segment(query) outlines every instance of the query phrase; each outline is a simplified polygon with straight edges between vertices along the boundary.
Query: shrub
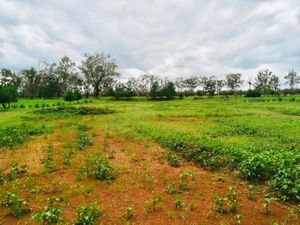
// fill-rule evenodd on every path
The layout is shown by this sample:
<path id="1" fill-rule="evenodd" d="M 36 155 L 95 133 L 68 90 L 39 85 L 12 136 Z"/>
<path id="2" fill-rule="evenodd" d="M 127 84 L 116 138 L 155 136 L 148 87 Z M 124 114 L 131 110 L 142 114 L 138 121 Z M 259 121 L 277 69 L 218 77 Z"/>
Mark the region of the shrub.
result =
<path id="1" fill-rule="evenodd" d="M 257 90 L 248 90 L 245 95 L 245 97 L 260 97 L 261 96 L 261 92 Z"/>
<path id="2" fill-rule="evenodd" d="M 77 100 L 77 101 L 81 99 L 81 93 L 77 90 L 73 90 L 75 91 L 67 91 L 67 92 L 64 97 L 65 102 L 66 101 L 70 101 L 69 102 Z"/>

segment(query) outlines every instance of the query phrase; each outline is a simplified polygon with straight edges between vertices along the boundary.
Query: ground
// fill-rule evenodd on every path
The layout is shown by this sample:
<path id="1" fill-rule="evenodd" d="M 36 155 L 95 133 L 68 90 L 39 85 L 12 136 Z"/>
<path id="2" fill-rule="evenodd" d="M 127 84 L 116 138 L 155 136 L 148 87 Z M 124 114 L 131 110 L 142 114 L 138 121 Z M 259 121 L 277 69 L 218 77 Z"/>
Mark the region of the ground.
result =
<path id="1" fill-rule="evenodd" d="M 252 190 L 248 190 L 253 184 L 239 177 L 239 171 L 221 168 L 217 171 L 202 167 L 185 159 L 176 151 L 175 155 L 180 159 L 180 167 L 173 167 L 168 162 L 169 148 L 156 139 L 165 135 L 176 135 L 180 132 L 188 133 L 194 137 L 208 136 L 226 146 L 230 144 L 243 146 L 255 140 L 255 144 L 264 145 L 278 136 L 274 133 L 269 137 L 264 136 L 266 130 L 288 124 L 294 130 L 285 132 L 283 139 L 290 133 L 299 134 L 298 119 L 296 115 L 287 115 L 284 110 L 298 107 L 297 103 L 282 103 L 278 107 L 278 102 L 260 103 L 244 103 L 241 99 L 221 104 L 223 100 L 196 100 L 190 99 L 166 102 L 130 101 L 97 100 L 85 106 L 114 109 L 115 113 L 103 115 L 92 115 L 52 118 L 31 117 L 33 109 L 18 109 L 0 113 L 3 126 L 9 123 L 19 124 L 24 121 L 43 123 L 51 126 L 51 131 L 37 136 L 32 136 L 23 144 L 13 147 L 2 147 L 0 156 L 1 168 L 8 173 L 14 161 L 20 165 L 27 164 L 27 172 L 19 175 L 17 179 L 1 187 L 2 194 L 14 185 L 18 187 L 20 197 L 26 199 L 30 212 L 18 218 L 11 216 L 6 208 L 0 211 L 0 224 L 37 224 L 32 219 L 33 215 L 44 208 L 47 198 L 55 196 L 64 198 L 59 204 L 63 209 L 64 224 L 72 224 L 76 216 L 76 208 L 90 204 L 95 202 L 102 215 L 97 219 L 96 224 L 249 224 L 300 224 L 299 214 L 295 205 L 276 199 L 270 203 L 270 213 L 266 214 L 263 200 L 270 188 L 264 183 L 255 183 Z M 100 155 L 107 159 L 114 170 L 114 179 L 105 181 L 95 180 L 78 172 L 90 154 Z M 225 213 L 218 212 L 215 199 L 228 197 L 229 193 L 234 194 L 237 205 L 237 212 L 229 212 L 229 200 L 224 201 Z M 92 144 L 80 151 L 76 146 L 76 138 L 78 131 L 81 127 L 92 139 Z M 53 146 L 55 171 L 51 172 L 45 170 L 45 165 L 41 162 L 49 145 Z M 255 135 L 242 132 L 245 121 L 249 121 L 247 128 L 255 128 Z M 68 166 L 63 163 L 69 150 L 73 152 Z M 32 104 L 35 100 L 30 101 L 24 100 L 24 104 Z M 294 142 L 293 136 L 291 141 L 283 144 L 289 145 Z M 278 141 L 274 144 L 282 145 L 283 141 Z M 265 122 L 264 126 L 258 125 L 261 121 Z M 283 122 L 276 125 L 273 121 Z M 49 99 L 49 104 L 55 101 Z M 238 129 L 233 125 L 239 124 Z M 221 123 L 223 130 L 219 128 Z"/>

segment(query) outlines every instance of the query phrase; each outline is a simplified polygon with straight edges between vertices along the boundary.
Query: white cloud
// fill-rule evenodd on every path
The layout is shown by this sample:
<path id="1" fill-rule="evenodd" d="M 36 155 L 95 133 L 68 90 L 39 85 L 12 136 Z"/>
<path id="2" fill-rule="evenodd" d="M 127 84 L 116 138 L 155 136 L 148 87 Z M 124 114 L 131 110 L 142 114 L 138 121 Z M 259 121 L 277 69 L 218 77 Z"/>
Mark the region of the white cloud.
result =
<path id="1" fill-rule="evenodd" d="M 148 72 L 170 77 L 208 74 L 222 77 L 229 72 L 241 72 L 247 77 L 254 75 L 258 69 L 268 67 L 282 77 L 291 67 L 300 70 L 300 5 L 298 0 L 256 0 L 250 1 L 230 0 L 226 1 L 220 0 L 205 1 L 201 0 L 167 0 L 163 1 L 155 0 L 124 0 L 116 1 L 94 0 L 85 1 L 75 0 L 55 0 L 43 1 L 31 0 L 25 1 L 17 0 L 13 1 L 1 0 L 0 7 L 0 67 L 9 67 L 13 69 L 19 69 L 29 66 L 36 65 L 38 61 L 57 61 L 62 55 L 68 55 L 78 63 L 85 52 L 103 51 L 112 55 L 118 62 L 123 77 L 136 76 L 144 72 Z"/>

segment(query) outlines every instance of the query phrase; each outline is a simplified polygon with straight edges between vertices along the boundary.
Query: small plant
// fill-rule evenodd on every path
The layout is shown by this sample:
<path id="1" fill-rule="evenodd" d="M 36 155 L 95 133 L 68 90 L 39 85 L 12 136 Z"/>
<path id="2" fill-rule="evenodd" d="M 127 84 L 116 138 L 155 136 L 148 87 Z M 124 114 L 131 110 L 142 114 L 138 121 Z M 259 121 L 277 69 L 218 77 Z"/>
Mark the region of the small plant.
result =
<path id="1" fill-rule="evenodd" d="M 247 193 L 247 198 L 250 200 L 255 200 L 256 198 L 254 191 L 254 187 L 255 189 L 254 185 L 249 185 L 249 187 L 248 185 L 246 189 Z"/>
<path id="2" fill-rule="evenodd" d="M 226 211 L 224 207 L 224 203 L 226 200 L 226 198 L 224 198 L 216 196 L 214 200 L 216 208 L 215 211 L 219 213 L 225 213 Z"/>
<path id="3" fill-rule="evenodd" d="M 167 155 L 167 159 L 170 166 L 174 167 L 178 167 L 180 166 L 180 162 L 179 158 L 174 154 L 170 153 Z"/>
<path id="4" fill-rule="evenodd" d="M 237 225 L 240 225 L 242 223 L 242 219 L 243 219 L 242 215 L 238 214 L 234 216 L 234 218 L 236 222 Z"/>
<path id="5" fill-rule="evenodd" d="M 178 209 L 182 209 L 184 206 L 184 205 L 180 198 L 177 197 L 174 202 L 176 208 Z"/>
<path id="6" fill-rule="evenodd" d="M 70 149 L 68 150 L 64 153 L 63 159 L 63 163 L 65 166 L 69 166 L 71 165 L 71 161 L 72 155 L 75 153 Z"/>
<path id="7" fill-rule="evenodd" d="M 29 212 L 30 212 L 30 210 L 25 200 L 26 199 L 22 199 L 18 198 L 18 192 L 19 191 L 15 190 L 11 192 L 4 192 L 4 194 L 2 196 L 2 205 L 7 208 L 9 208 L 11 214 L 16 217 L 19 217 Z"/>
<path id="8" fill-rule="evenodd" d="M 62 209 L 58 204 L 61 200 L 61 198 L 53 197 L 47 199 L 48 204 L 44 209 L 44 210 L 36 214 L 32 217 L 32 219 L 38 222 L 41 222 L 46 225 L 56 224 L 62 222 L 63 220 L 62 214 L 63 210 Z"/>
<path id="9" fill-rule="evenodd" d="M 92 144 L 92 140 L 91 139 L 85 132 L 79 131 L 77 135 L 76 140 L 77 149 L 80 150 L 84 150 L 86 147 L 91 145 Z"/>
<path id="10" fill-rule="evenodd" d="M 4 170 L 0 170 L 0 185 L 4 184 L 5 176 L 4 172 L 2 171 Z"/>
<path id="11" fill-rule="evenodd" d="M 13 162 L 15 163 L 12 163 L 10 172 L 7 173 L 6 176 L 8 180 L 12 180 L 16 179 L 18 175 L 23 174 L 27 172 L 27 165 L 22 165 L 19 167 L 17 162 Z"/>
<path id="12" fill-rule="evenodd" d="M 107 160 L 103 157 L 94 154 L 90 154 L 92 155 L 89 155 L 87 159 L 86 158 L 85 166 L 81 168 L 81 171 L 85 173 L 89 177 L 91 177 L 98 180 L 113 180 L 115 177 L 114 171 L 112 167 L 108 164 Z"/>
<path id="13" fill-rule="evenodd" d="M 181 172 L 179 176 L 179 189 L 183 191 L 187 191 L 189 189 L 187 181 L 189 181 L 186 179 L 191 178 L 193 181 L 194 177 L 194 176 L 192 172 Z"/>
<path id="14" fill-rule="evenodd" d="M 56 167 L 54 163 L 54 156 L 53 158 L 54 153 L 54 149 L 52 145 L 50 145 L 45 149 L 44 150 L 44 156 L 41 161 L 45 168 L 46 172 L 54 172 L 56 169 Z"/>
<path id="15" fill-rule="evenodd" d="M 238 212 L 237 211 L 237 200 L 235 199 L 230 201 L 229 202 L 229 212 L 234 213 Z"/>
<path id="16" fill-rule="evenodd" d="M 108 150 L 109 146 L 108 139 L 107 141 L 107 137 L 105 137 L 103 141 L 103 149 L 104 151 Z"/>
<path id="17" fill-rule="evenodd" d="M 145 202 L 145 212 L 148 213 L 152 212 L 157 211 L 160 205 L 161 205 L 162 199 L 161 195 L 159 194 L 155 194 L 150 200 Z"/>
<path id="18" fill-rule="evenodd" d="M 270 215 L 271 214 L 270 205 L 274 200 L 275 200 L 277 199 L 268 195 L 265 195 L 263 199 L 261 200 L 263 204 L 264 212 L 266 215 Z"/>
<path id="19" fill-rule="evenodd" d="M 176 193 L 175 186 L 174 184 L 170 184 L 165 188 L 165 192 L 168 194 L 172 194 Z"/>
<path id="20" fill-rule="evenodd" d="M 96 204 L 94 202 L 93 204 L 86 206 L 82 206 L 84 207 L 77 208 L 76 212 L 77 216 L 74 225 L 91 225 L 95 224 L 96 219 L 101 215 L 100 211 L 96 208 Z"/>
<path id="21" fill-rule="evenodd" d="M 127 220 L 131 220 L 133 217 L 133 208 L 128 206 L 129 207 L 126 207 L 124 215 L 126 219 Z"/>

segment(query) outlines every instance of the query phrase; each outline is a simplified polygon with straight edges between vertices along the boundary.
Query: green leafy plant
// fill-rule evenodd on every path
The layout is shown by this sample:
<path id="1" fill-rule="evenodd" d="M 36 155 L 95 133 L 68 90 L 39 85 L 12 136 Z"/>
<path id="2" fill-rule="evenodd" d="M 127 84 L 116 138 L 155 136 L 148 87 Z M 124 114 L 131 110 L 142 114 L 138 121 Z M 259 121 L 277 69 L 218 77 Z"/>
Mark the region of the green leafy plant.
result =
<path id="1" fill-rule="evenodd" d="M 77 149 L 80 150 L 84 150 L 84 149 L 92 144 L 92 140 L 91 139 L 85 132 L 79 131 L 77 135 L 76 140 Z"/>
<path id="2" fill-rule="evenodd" d="M 158 210 L 162 202 L 162 198 L 160 194 L 155 194 L 150 200 L 145 202 L 145 212 L 148 213 L 153 212 Z"/>
<path id="3" fill-rule="evenodd" d="M 92 204 L 85 206 L 77 208 L 76 213 L 76 220 L 74 224 L 75 225 L 91 225 L 95 224 L 96 219 L 101 215 L 101 211 L 96 208 L 96 203 L 92 203 Z"/>
<path id="4" fill-rule="evenodd" d="M 266 215 L 270 215 L 272 213 L 270 209 L 270 204 L 275 200 L 277 199 L 268 195 L 265 195 L 263 199 L 261 201 L 263 204 L 264 212 Z"/>
<path id="5" fill-rule="evenodd" d="M 173 167 L 179 167 L 180 165 L 180 160 L 175 154 L 169 153 L 168 152 L 167 158 L 169 165 Z"/>
<path id="6" fill-rule="evenodd" d="M 30 208 L 29 208 L 25 199 L 18 198 L 18 190 L 14 189 L 16 190 L 11 191 L 7 191 L 2 194 L 2 205 L 6 208 L 8 208 L 11 214 L 16 217 L 19 217 L 29 212 L 30 212 Z"/>
<path id="7" fill-rule="evenodd" d="M 176 208 L 178 209 L 182 209 L 184 206 L 184 202 L 183 204 L 182 200 L 178 197 L 177 196 L 174 202 Z"/>
<path id="8" fill-rule="evenodd" d="M 52 197 L 47 199 L 48 204 L 44 209 L 33 216 L 32 219 L 38 222 L 41 222 L 46 225 L 56 224 L 62 222 L 63 220 L 63 215 L 62 217 L 63 210 L 58 204 L 58 202 L 61 202 L 61 198 L 56 197 Z"/>
<path id="9" fill-rule="evenodd" d="M 19 163 L 15 162 L 11 164 L 11 168 L 9 172 L 6 175 L 6 176 L 8 180 L 12 180 L 16 179 L 18 175 L 23 174 L 27 172 L 27 165 L 24 165 L 18 166 L 18 164 Z"/>
<path id="10" fill-rule="evenodd" d="M 113 180 L 115 177 L 115 172 L 112 167 L 107 161 L 104 157 L 98 155 L 92 154 L 87 157 L 85 164 L 81 169 L 88 177 L 91 177 L 97 180 Z"/>
<path id="11" fill-rule="evenodd" d="M 222 197 L 217 196 L 214 198 L 215 208 L 216 206 L 215 210 L 216 212 L 221 213 L 225 213 L 226 211 L 226 209 L 224 207 L 224 203 L 226 200 L 226 198 L 222 198 Z"/>
<path id="12" fill-rule="evenodd" d="M 44 149 L 44 155 L 41 161 L 45 168 L 46 172 L 53 172 L 57 169 L 56 168 L 54 161 L 54 149 L 52 145 L 49 145 L 48 147 Z"/>

